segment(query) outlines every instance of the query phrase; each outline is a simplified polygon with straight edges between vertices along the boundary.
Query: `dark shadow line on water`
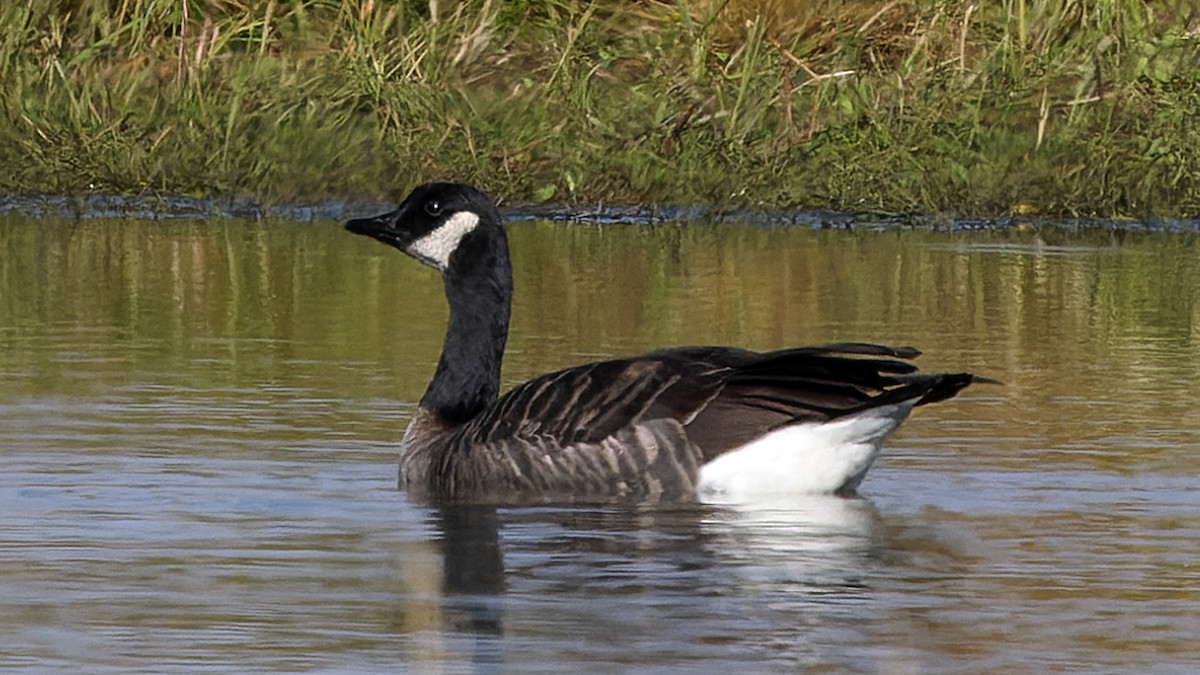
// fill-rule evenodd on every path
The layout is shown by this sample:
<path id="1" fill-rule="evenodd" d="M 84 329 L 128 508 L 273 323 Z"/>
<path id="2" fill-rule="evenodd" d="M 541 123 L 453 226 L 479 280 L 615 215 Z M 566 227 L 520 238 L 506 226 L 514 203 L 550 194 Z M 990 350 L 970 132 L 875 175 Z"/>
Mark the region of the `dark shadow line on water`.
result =
<path id="1" fill-rule="evenodd" d="M 1147 217 L 1143 219 L 1064 218 L 1005 215 L 990 217 L 973 216 L 849 214 L 820 209 L 790 210 L 718 209 L 700 206 L 598 204 L 593 205 L 525 204 L 502 206 L 506 222 L 535 221 L 600 224 L 652 225 L 668 223 L 691 224 L 741 223 L 764 227 L 797 227 L 815 229 L 1002 231 L 1018 228 L 1052 228 L 1070 231 L 1107 230 L 1150 232 L 1200 232 L 1200 218 L 1167 218 Z M 131 218 L 154 220 L 227 218 L 257 220 L 270 218 L 291 221 L 338 220 L 391 210 L 395 203 L 372 200 L 329 200 L 312 204 L 265 204 L 248 200 L 213 197 L 205 198 L 162 195 L 129 196 L 96 194 L 83 196 L 17 195 L 0 195 L 0 214 L 17 214 L 32 218 L 53 217 L 72 219 Z"/>
<path id="2" fill-rule="evenodd" d="M 495 507 L 471 505 L 448 505 L 437 508 L 436 519 L 439 524 L 443 564 L 443 614 L 448 629 L 475 637 L 472 661 L 477 672 L 497 672 L 503 665 L 502 639 L 504 634 L 502 604 L 505 587 L 505 572 L 499 537 L 499 523 Z"/>

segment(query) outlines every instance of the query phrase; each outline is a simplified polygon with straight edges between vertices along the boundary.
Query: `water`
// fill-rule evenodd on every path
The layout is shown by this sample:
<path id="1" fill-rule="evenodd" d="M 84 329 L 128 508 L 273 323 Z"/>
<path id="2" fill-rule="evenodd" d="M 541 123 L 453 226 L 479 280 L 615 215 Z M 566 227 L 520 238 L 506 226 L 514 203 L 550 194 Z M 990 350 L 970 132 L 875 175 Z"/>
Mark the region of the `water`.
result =
<path id="1" fill-rule="evenodd" d="M 1002 381 L 920 410 L 892 439 L 855 500 L 806 497 L 739 510 L 682 505 L 651 507 L 432 508 L 408 502 L 395 487 L 395 443 L 437 360 L 446 312 L 434 273 L 331 223 L 26 219 L 0 215 L 0 670 L 7 672 L 630 672 L 1193 672 L 1200 659 L 1200 452 L 1200 247 L 1195 234 L 851 232 L 738 226 L 638 227 L 516 223 L 511 228 L 517 290 L 506 384 L 561 366 L 678 343 L 727 343 L 758 349 L 856 339 L 920 346 L 926 369 L 970 369 Z"/>

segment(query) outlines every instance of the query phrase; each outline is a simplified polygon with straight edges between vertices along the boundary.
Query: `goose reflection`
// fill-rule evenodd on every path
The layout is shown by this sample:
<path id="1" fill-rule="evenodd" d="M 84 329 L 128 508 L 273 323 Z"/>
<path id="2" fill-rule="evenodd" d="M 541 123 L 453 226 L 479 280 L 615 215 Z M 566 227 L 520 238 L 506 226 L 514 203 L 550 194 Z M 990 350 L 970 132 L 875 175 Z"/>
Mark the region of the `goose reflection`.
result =
<path id="1" fill-rule="evenodd" d="M 743 581 L 767 581 L 828 588 L 858 588 L 866 585 L 865 576 L 883 548 L 882 518 L 874 505 L 866 499 L 819 495 L 789 495 L 772 499 L 718 505 L 702 524 L 710 539 L 712 549 L 735 568 Z"/>
<path id="2" fill-rule="evenodd" d="M 752 651 L 769 644 L 787 644 L 798 653 L 811 653 L 823 629 L 840 630 L 848 614 L 873 613 L 869 578 L 881 550 L 880 516 L 866 499 L 829 496 L 780 499 L 768 502 L 709 505 L 694 504 L 558 506 L 507 508 L 455 504 L 436 507 L 432 515 L 441 562 L 440 631 L 444 658 L 469 662 L 476 673 L 521 668 L 538 650 L 529 646 L 531 637 L 569 636 L 576 655 L 555 654 L 556 663 L 578 657 L 580 668 L 616 644 L 695 645 L 696 650 L 713 650 L 712 658 L 735 658 L 723 652 L 731 643 Z"/>
<path id="3" fill-rule="evenodd" d="M 474 637 L 471 661 L 478 672 L 491 672 L 503 663 L 501 640 L 503 635 L 502 604 L 506 584 L 499 535 L 500 528 L 495 507 L 484 505 L 453 504 L 439 507 L 436 512 L 436 519 L 441 533 L 442 573 L 443 578 L 442 609 L 443 629 L 454 634 Z"/>

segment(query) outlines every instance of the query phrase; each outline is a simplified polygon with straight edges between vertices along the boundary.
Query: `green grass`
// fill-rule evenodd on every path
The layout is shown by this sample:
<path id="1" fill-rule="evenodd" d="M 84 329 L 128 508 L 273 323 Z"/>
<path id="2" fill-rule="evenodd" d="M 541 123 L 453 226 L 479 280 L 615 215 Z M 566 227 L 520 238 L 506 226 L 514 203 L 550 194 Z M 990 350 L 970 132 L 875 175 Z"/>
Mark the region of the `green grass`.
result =
<path id="1" fill-rule="evenodd" d="M 977 4 L 914 0 L 702 0 L 684 1 L 478 0 L 415 2 L 109 0 L 101 3 L 35 1 L 0 6 L 0 137 L 0 192 L 220 195 L 272 202 L 308 202 L 331 197 L 396 197 L 426 179 L 467 180 L 511 201 L 698 203 L 723 208 L 821 207 L 854 212 L 1135 216 L 1200 215 L 1200 7 L 1192 0 L 1014 0 Z"/>

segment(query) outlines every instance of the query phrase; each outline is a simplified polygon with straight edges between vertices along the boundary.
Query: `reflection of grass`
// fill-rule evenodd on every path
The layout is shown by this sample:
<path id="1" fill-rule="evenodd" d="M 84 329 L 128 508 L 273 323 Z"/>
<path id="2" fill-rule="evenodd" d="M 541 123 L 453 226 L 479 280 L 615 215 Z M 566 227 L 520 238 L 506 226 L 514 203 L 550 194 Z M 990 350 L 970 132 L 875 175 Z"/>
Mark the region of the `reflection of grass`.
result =
<path id="1" fill-rule="evenodd" d="M 517 290 L 504 378 L 506 387 L 559 367 L 681 344 L 733 344 L 758 350 L 852 339 L 919 346 L 925 369 L 967 369 L 1005 381 L 1004 388 L 980 388 L 939 409 L 974 426 L 966 442 L 990 444 L 990 433 L 1021 434 L 1011 424 L 1048 440 L 1020 451 L 1060 448 L 1058 455 L 1012 457 L 997 451 L 994 460 L 1042 467 L 1089 443 L 1121 444 L 1123 438 L 1194 440 L 1200 424 L 1193 389 L 1200 372 L 1200 238 L 1192 234 L 1149 234 L 1092 230 L 1052 241 L 1044 232 L 874 232 L 745 226 L 567 227 L 552 223 L 519 223 L 510 228 Z M 40 220 L 0 214 L 0 371 L 6 377 L 0 401 L 39 400 L 68 391 L 97 400 L 126 395 L 121 383 L 165 380 L 208 397 L 277 397 L 331 406 L 346 418 L 344 432 L 357 435 L 361 411 L 394 405 L 396 414 L 378 437 L 398 439 L 410 404 L 419 398 L 434 370 L 445 331 L 446 304 L 437 274 L 386 247 L 346 233 L 335 223 L 212 221 Z M 1106 461 L 1129 464 L 1172 455 L 1165 445 L 1136 454 L 1117 445 Z M 130 393 L 162 401 L 166 389 Z M 1096 453 L 1076 453 L 1069 461 L 1094 461 Z"/>
<path id="2" fill-rule="evenodd" d="M 1189 2 L 1013 0 L 997 3 L 942 3 L 923 0 L 714 0 L 618 2 L 464 0 L 457 3 L 296 1 L 56 3 L 38 0 L 0 7 L 0 158 L 9 169 L 0 176 L 0 191 L 216 193 L 288 201 L 404 190 L 415 182 L 442 177 L 470 180 L 515 199 L 701 202 L 720 205 L 821 206 L 860 212 L 1028 212 L 1180 215 L 1200 213 L 1200 127 L 1192 121 L 1200 104 L 1200 16 Z"/>

